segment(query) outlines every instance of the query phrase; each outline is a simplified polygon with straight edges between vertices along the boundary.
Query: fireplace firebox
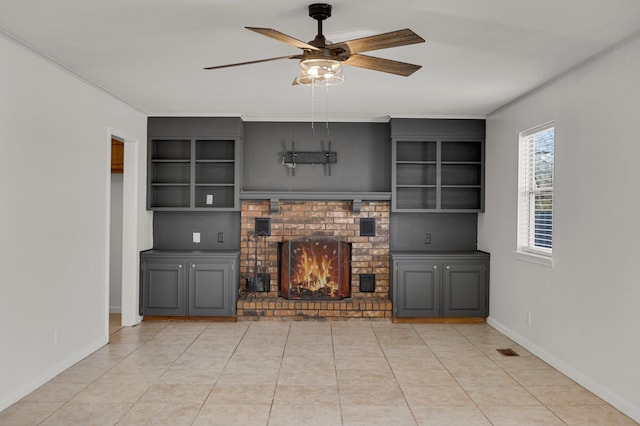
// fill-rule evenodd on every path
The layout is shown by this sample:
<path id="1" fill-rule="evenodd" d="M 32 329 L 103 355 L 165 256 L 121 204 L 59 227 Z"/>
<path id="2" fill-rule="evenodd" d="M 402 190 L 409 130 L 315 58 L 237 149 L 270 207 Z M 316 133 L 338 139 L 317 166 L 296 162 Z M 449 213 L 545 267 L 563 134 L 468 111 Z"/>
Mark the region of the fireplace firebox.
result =
<path id="1" fill-rule="evenodd" d="M 279 256 L 279 274 L 280 296 L 287 299 L 337 300 L 346 298 L 351 296 L 351 243 L 332 239 L 305 238 L 291 240 L 280 243 Z"/>

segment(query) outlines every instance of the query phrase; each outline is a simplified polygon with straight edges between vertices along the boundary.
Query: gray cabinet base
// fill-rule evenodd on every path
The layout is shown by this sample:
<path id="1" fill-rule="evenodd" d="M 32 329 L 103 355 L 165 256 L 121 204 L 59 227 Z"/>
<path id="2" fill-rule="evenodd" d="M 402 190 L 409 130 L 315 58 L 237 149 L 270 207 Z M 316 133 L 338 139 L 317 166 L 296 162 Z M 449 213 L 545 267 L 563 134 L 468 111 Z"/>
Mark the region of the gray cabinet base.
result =
<path id="1" fill-rule="evenodd" d="M 203 252 L 156 250 L 149 250 L 141 253 L 140 260 L 141 270 L 140 315 L 159 316 L 230 316 L 235 314 L 239 288 L 238 268 L 239 262 L 239 251 L 223 252 Z"/>
<path id="2" fill-rule="evenodd" d="M 489 278 L 489 254 L 484 252 L 440 253 L 397 252 L 391 254 L 392 274 L 391 296 L 394 316 L 401 317 L 487 317 L 489 310 L 488 302 Z"/>

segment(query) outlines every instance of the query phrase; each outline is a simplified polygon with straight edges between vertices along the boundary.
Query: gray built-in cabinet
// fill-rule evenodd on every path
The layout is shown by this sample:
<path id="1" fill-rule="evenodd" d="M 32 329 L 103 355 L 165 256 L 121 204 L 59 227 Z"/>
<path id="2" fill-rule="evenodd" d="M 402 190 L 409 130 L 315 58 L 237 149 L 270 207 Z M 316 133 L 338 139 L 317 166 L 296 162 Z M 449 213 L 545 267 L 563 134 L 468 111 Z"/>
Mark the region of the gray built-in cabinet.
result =
<path id="1" fill-rule="evenodd" d="M 154 211 L 154 250 L 141 254 L 141 315 L 234 315 L 239 283 L 237 259 L 241 244 L 240 225 L 240 199 L 270 199 L 273 213 L 279 200 L 318 199 L 353 200 L 354 213 L 361 200 L 391 200 L 389 242 L 393 265 L 391 297 L 395 315 L 407 317 L 449 316 L 486 317 L 488 313 L 488 255 L 476 251 L 477 213 L 484 210 L 484 184 L 485 120 L 392 118 L 388 123 L 332 123 L 323 131 L 313 132 L 309 123 L 289 122 L 245 122 L 239 117 L 149 117 L 148 122 L 147 208 Z M 337 162 L 329 166 L 320 164 L 301 164 L 294 169 L 282 163 L 285 151 L 323 151 L 329 149 L 337 154 Z M 201 243 L 193 243 L 193 233 L 200 233 Z"/>
<path id="2" fill-rule="evenodd" d="M 237 251 L 221 252 L 208 252 L 149 250 L 141 253 L 141 280 L 140 315 L 161 316 L 229 316 L 235 314 L 239 277 L 238 273 L 239 255 Z"/>
<path id="3" fill-rule="evenodd" d="M 392 161 L 392 212 L 430 212 L 447 213 L 484 211 L 484 122 L 480 120 L 422 120 L 394 119 L 391 123 Z"/>
<path id="4" fill-rule="evenodd" d="M 488 317 L 489 254 L 482 252 L 431 253 L 413 253 L 391 253 L 392 278 L 391 295 L 394 316 L 404 317 Z"/>
<path id="5" fill-rule="evenodd" d="M 240 172 L 242 148 L 241 123 L 231 122 L 232 126 L 221 126 L 222 129 L 198 131 L 203 126 L 197 126 L 190 133 L 187 129 L 190 121 L 181 120 L 178 127 L 169 125 L 173 122 L 169 120 L 164 122 L 155 120 L 156 125 L 150 134 L 148 144 L 148 162 L 147 209 L 161 211 L 239 211 Z"/>

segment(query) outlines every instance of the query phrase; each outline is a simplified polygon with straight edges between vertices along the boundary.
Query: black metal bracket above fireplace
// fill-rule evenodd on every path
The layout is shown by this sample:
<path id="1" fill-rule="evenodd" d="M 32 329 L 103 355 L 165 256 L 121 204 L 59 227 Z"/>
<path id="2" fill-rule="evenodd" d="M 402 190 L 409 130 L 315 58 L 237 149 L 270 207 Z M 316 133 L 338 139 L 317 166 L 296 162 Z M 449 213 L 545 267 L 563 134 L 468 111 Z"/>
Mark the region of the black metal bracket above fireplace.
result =
<path id="1" fill-rule="evenodd" d="M 337 163 L 337 153 L 333 151 L 285 151 L 283 157 L 283 164 L 318 164 Z"/>
<path id="2" fill-rule="evenodd" d="M 295 175 L 295 169 L 298 164 L 320 164 L 324 166 L 326 175 L 331 176 L 331 164 L 337 163 L 337 152 L 331 150 L 331 141 L 328 141 L 328 150 L 324 150 L 324 143 L 321 141 L 321 151 L 295 151 L 295 140 L 292 144 L 292 150 L 283 152 L 282 160 L 282 164 L 290 169 L 292 175 Z"/>

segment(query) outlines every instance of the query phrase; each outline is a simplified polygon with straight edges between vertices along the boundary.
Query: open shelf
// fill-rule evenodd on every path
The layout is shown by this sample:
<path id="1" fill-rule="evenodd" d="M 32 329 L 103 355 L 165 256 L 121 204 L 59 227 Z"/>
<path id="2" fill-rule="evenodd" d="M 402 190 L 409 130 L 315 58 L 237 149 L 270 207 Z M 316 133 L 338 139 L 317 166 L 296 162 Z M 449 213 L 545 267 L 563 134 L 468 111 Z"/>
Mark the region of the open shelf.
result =
<path id="1" fill-rule="evenodd" d="M 239 150 L 240 139 L 159 139 L 150 139 L 149 146 L 148 199 L 146 208 L 154 210 L 205 210 L 209 209 L 234 210 L 239 209 L 238 187 L 239 173 L 239 165 L 236 160 Z"/>
<path id="2" fill-rule="evenodd" d="M 196 161 L 208 160 L 215 161 L 235 161 L 235 140 L 195 140 L 196 148 L 195 155 Z"/>
<path id="3" fill-rule="evenodd" d="M 234 185 L 217 185 L 219 186 L 211 185 L 197 185 L 195 189 L 195 208 L 233 208 L 234 204 Z M 212 203 L 211 204 L 207 204 L 208 195 Z"/>
<path id="4" fill-rule="evenodd" d="M 432 187 L 400 187 L 396 189 L 396 205 L 398 209 L 415 210 L 432 209 L 436 209 L 436 186 Z"/>
<path id="5" fill-rule="evenodd" d="M 190 189 L 188 185 L 153 185 L 150 192 L 151 196 L 150 203 L 150 208 L 188 208 L 190 205 Z"/>
<path id="6" fill-rule="evenodd" d="M 426 211 L 443 212 L 458 212 L 483 211 L 484 161 L 484 140 L 461 141 L 457 140 L 392 140 L 394 157 L 392 178 L 393 196 L 392 210 L 399 212 L 403 211 L 410 212 Z"/>
<path id="7" fill-rule="evenodd" d="M 437 146 L 437 142 L 433 141 L 397 141 L 397 162 L 436 162 Z"/>
<path id="8" fill-rule="evenodd" d="M 189 140 L 155 139 L 150 149 L 151 151 L 151 160 L 179 160 L 190 161 L 191 157 L 191 141 Z"/>
<path id="9" fill-rule="evenodd" d="M 398 163 L 396 166 L 396 185 L 436 185 L 437 168 L 436 164 L 414 164 Z"/>
<path id="10" fill-rule="evenodd" d="M 475 164 L 441 164 L 441 185 L 481 185 L 482 179 L 482 165 L 479 163 Z"/>
<path id="11" fill-rule="evenodd" d="M 190 166 L 189 162 L 166 162 L 168 161 L 159 162 L 152 160 L 149 172 L 151 175 L 151 184 L 162 183 L 190 184 Z"/>
<path id="12" fill-rule="evenodd" d="M 443 141 L 441 147 L 441 162 L 473 162 L 480 163 L 482 160 L 482 145 L 476 141 L 467 142 L 447 141 Z"/>

